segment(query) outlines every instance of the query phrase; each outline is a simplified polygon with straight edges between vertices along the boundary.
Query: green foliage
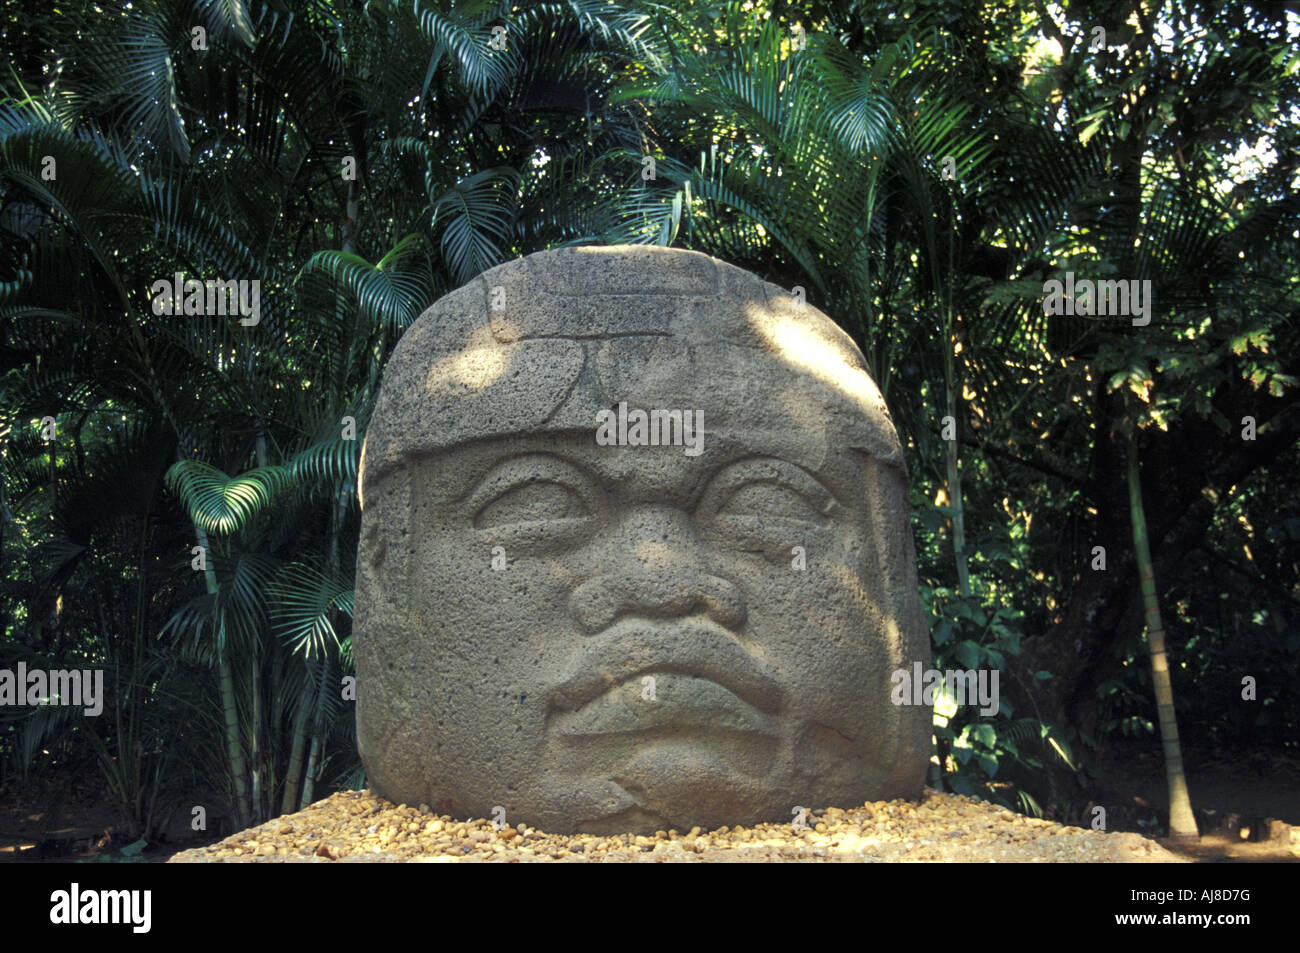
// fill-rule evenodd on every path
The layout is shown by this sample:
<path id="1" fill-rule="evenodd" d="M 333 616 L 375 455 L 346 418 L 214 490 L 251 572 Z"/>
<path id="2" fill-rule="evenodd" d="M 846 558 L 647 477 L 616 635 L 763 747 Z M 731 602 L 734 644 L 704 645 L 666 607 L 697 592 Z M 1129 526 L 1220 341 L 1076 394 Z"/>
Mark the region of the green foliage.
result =
<path id="1" fill-rule="evenodd" d="M 954 793 L 981 796 L 1013 809 L 1017 804 L 1041 815 L 1033 794 L 998 774 L 1009 763 L 1036 773 L 1050 759 L 1070 770 L 1077 770 L 1068 746 L 1042 718 L 1017 714 L 1006 687 L 1001 684 L 998 711 L 985 715 L 978 704 L 961 705 L 945 691 L 936 693 L 934 730 L 937 764 L 932 768 L 931 785 Z M 921 586 L 922 601 L 930 626 L 934 670 L 997 671 L 1004 678 L 1012 671 L 1007 661 L 1020 653 L 1022 613 L 1006 607 L 989 608 L 984 596 L 960 596 L 950 589 Z M 1051 672 L 1041 671 L 1033 674 L 1038 681 L 1052 678 Z"/>
<path id="2" fill-rule="evenodd" d="M 1137 602 L 1123 463 L 1128 440 L 1137 443 L 1184 740 L 1294 746 L 1300 706 L 1291 673 L 1300 661 L 1300 522 L 1295 394 L 1300 375 L 1299 71 L 1294 15 L 1256 6 L 1161 0 L 1114 29 L 1110 49 L 1089 52 L 1083 39 L 1099 8 L 939 2 L 813 4 L 594 0 L 530 3 L 146 0 L 106 11 L 43 9 L 5 0 L 0 89 L 0 630 L 5 657 L 104 666 L 114 716 L 76 724 L 49 708 L 6 717 L 0 750 L 7 772 L 28 779 L 44 749 L 99 772 L 130 827 L 149 840 L 177 789 L 207 786 L 256 819 L 312 799 L 314 784 L 360 784 L 349 712 L 336 691 L 349 657 L 358 457 L 385 363 L 399 337 L 433 300 L 499 262 L 546 247 L 583 241 L 673 243 L 709 252 L 789 288 L 799 285 L 860 344 L 889 404 L 911 465 L 917 555 L 936 668 L 1000 670 L 1003 710 L 987 718 L 965 707 L 936 725 L 936 782 L 1037 812 L 1079 776 L 1095 745 L 1147 742 L 1155 719 Z M 1155 302 L 1150 325 L 1043 314 L 1043 282 L 1066 272 L 1152 281 Z M 261 321 L 154 314 L 149 287 L 175 275 L 261 280 Z M 952 404 L 958 493 L 940 423 Z M 192 571 L 189 552 L 207 535 L 209 574 Z M 1242 676 L 1258 676 L 1258 700 L 1242 700 Z M 1242 439 L 1243 416 L 1256 420 L 1257 440 Z M 56 419 L 56 440 L 39 436 L 46 415 Z M 487 43 L 505 25 L 505 50 Z"/>
<path id="3" fill-rule="evenodd" d="M 238 530 L 260 511 L 268 506 L 274 493 L 289 486 L 290 470 L 284 467 L 265 467 L 255 468 L 235 478 L 228 477 L 215 468 L 199 461 L 178 461 L 169 471 L 166 478 L 168 486 L 176 491 L 190 518 L 207 532 L 225 535 Z"/>

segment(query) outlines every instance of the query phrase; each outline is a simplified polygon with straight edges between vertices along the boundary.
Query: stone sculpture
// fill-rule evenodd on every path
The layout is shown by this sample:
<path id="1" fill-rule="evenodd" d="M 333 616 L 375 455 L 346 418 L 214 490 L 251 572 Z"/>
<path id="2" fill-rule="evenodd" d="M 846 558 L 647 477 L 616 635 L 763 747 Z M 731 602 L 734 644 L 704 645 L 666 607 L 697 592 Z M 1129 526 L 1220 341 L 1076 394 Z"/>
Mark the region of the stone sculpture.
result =
<path id="1" fill-rule="evenodd" d="M 637 833 L 796 819 L 797 809 L 920 795 L 930 755 L 930 707 L 891 704 L 891 672 L 931 660 L 917 592 L 905 465 L 892 421 L 855 345 L 829 318 L 782 289 L 706 255 L 659 247 L 565 247 L 498 266 L 434 304 L 404 335 L 389 362 L 362 452 L 363 510 L 354 630 L 358 744 L 372 790 L 398 803 L 424 803 L 453 816 L 496 817 L 556 832 Z"/>

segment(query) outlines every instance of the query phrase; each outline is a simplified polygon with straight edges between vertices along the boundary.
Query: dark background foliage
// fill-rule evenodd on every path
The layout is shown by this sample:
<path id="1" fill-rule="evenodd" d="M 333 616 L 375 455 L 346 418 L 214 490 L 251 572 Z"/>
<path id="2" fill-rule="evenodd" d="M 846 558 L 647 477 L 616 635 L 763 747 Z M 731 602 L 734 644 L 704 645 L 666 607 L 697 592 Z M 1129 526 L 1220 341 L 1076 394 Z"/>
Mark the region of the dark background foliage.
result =
<path id="1" fill-rule="evenodd" d="M 113 803 L 129 836 L 153 839 L 199 803 L 241 825 L 301 807 L 328 790 L 363 784 L 345 694 L 357 525 L 356 460 L 385 360 L 405 327 L 433 300 L 496 263 L 564 243 L 652 242 L 702 250 L 806 294 L 861 344 L 909 451 L 922 590 L 938 668 L 1000 668 L 1005 705 L 996 718 L 941 703 L 931 784 L 1065 817 L 1090 798 L 1107 755 L 1157 750 L 1158 733 L 1127 466 L 1135 454 L 1183 744 L 1294 759 L 1299 717 L 1300 418 L 1295 399 L 1300 348 L 1300 19 L 1290 5 L 1154 0 L 1050 3 L 986 2 L 398 2 L 394 0 L 137 0 L 68 9 L 3 0 L 0 16 L 0 664 L 105 669 L 109 688 L 104 716 L 86 720 L 64 708 L 6 709 L 0 717 L 4 784 L 19 792 L 73 777 Z M 1156 304 L 1148 326 L 1043 313 L 1043 282 L 1070 272 L 1151 280 Z M 175 275 L 261 280 L 260 320 L 155 314 L 150 287 Z"/>

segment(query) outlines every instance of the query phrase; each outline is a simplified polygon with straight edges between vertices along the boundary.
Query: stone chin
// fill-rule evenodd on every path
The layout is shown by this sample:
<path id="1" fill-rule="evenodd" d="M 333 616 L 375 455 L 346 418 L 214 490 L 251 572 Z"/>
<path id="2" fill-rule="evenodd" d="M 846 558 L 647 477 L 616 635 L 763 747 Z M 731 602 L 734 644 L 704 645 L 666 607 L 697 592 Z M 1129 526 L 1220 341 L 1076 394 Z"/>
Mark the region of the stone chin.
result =
<path id="1" fill-rule="evenodd" d="M 455 817 L 489 817 L 497 804 L 505 808 L 508 824 L 524 823 L 554 833 L 651 834 L 657 831 L 790 822 L 794 807 L 857 806 L 865 801 L 915 796 L 923 783 L 924 765 L 912 779 L 876 760 L 884 754 L 878 748 L 869 754 L 828 725 L 805 724 L 770 744 L 737 745 L 723 732 L 653 733 L 637 738 L 609 739 L 613 746 L 626 745 L 616 767 L 592 763 L 581 769 L 540 759 L 534 769 L 511 778 L 483 779 L 465 788 L 462 775 L 449 765 L 441 766 L 449 773 L 419 781 L 376 775 L 370 779 L 372 790 L 396 803 L 426 803 Z"/>

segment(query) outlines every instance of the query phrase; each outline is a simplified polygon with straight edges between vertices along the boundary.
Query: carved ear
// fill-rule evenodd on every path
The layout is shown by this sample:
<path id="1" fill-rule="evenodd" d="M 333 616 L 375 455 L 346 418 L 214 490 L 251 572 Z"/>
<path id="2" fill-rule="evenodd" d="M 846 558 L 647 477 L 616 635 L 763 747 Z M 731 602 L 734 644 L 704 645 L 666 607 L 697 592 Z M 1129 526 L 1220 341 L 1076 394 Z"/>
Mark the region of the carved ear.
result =
<path id="1" fill-rule="evenodd" d="M 387 553 L 387 541 L 385 536 L 381 531 L 379 521 L 371 520 L 361 538 L 361 550 L 367 563 L 367 568 L 377 575 L 381 574 Z"/>
<path id="2" fill-rule="evenodd" d="M 388 473 L 376 484 L 368 487 L 367 500 L 362 513 L 362 524 L 357 563 L 357 601 L 375 614 L 387 616 L 406 607 L 394 605 L 388 594 L 405 592 L 414 535 L 409 532 L 411 516 L 409 471 L 403 467 Z"/>
<path id="3" fill-rule="evenodd" d="M 915 550 L 910 521 L 910 507 L 907 476 L 896 467 L 862 452 L 867 482 L 867 494 L 877 563 L 875 571 L 879 573 L 883 587 L 887 614 L 895 623 L 899 642 L 894 648 L 901 661 L 926 660 L 930 658 L 930 642 L 916 583 Z"/>

